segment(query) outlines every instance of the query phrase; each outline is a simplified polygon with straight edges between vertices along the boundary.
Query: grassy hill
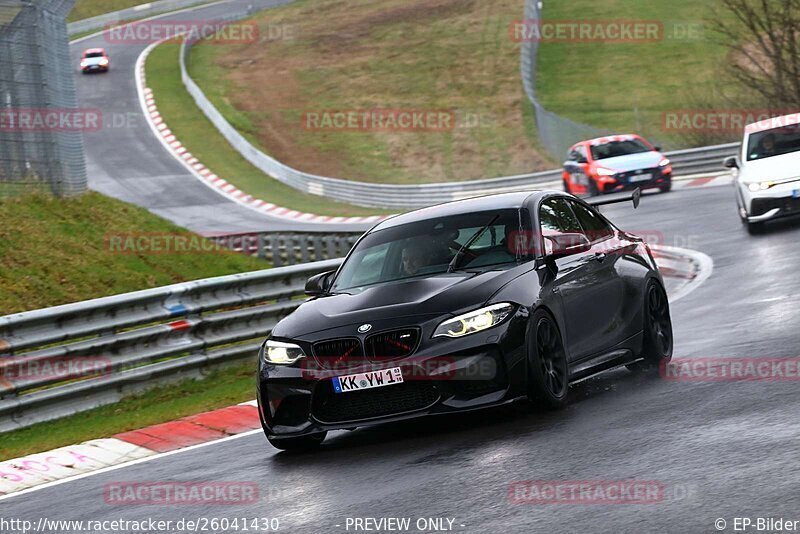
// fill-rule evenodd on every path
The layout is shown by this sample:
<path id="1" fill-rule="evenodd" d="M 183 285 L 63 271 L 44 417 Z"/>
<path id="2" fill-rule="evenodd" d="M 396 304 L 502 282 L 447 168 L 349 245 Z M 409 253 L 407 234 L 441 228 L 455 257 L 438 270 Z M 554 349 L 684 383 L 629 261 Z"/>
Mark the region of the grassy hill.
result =
<path id="1" fill-rule="evenodd" d="M 733 97 L 731 88 L 723 85 L 722 67 L 728 51 L 714 40 L 711 22 L 715 16 L 714 3 L 691 0 L 675 0 L 668 2 L 643 2 L 635 0 L 573 0 L 569 2 L 545 2 L 543 17 L 547 22 L 579 19 L 657 21 L 663 25 L 663 38 L 652 42 L 544 42 L 540 48 L 537 89 L 540 99 L 547 109 L 577 121 L 613 131 L 638 132 L 674 147 L 712 141 L 689 133 L 669 131 L 662 126 L 664 112 L 700 108 L 731 107 L 722 96 Z"/>
<path id="2" fill-rule="evenodd" d="M 135 251 L 125 244 L 128 237 L 142 235 L 192 237 L 187 231 L 151 214 L 147 210 L 95 193 L 88 193 L 78 197 L 61 200 L 44 195 L 32 195 L 0 201 L 0 315 L 166 285 L 184 281 L 262 269 L 268 266 L 263 261 L 226 251 L 172 253 L 154 253 L 144 250 Z"/>
<path id="3" fill-rule="evenodd" d="M 189 67 L 192 75 L 215 104 L 240 131 L 269 154 L 290 165 L 309 172 L 348 179 L 392 183 L 412 183 L 466 180 L 528 172 L 553 166 L 537 149 L 519 74 L 519 45 L 509 38 L 509 23 L 522 17 L 523 0 L 313 0 L 300 1 L 260 13 L 254 19 L 260 28 L 258 42 L 204 43 L 194 48 Z M 441 111 L 453 112 L 452 128 L 441 131 L 363 129 L 318 129 L 305 120 L 310 113 L 375 109 Z"/>

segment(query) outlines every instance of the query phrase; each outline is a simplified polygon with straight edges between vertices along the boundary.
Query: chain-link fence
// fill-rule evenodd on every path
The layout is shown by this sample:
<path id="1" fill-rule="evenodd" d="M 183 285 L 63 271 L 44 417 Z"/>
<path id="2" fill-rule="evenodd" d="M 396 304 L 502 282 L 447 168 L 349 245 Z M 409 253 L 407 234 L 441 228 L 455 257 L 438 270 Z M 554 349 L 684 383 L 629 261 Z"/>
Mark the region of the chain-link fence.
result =
<path id="1" fill-rule="evenodd" d="M 608 133 L 588 125 L 578 123 L 547 110 L 539 103 L 536 94 L 537 61 L 539 45 L 539 39 L 533 38 L 524 40 L 521 45 L 521 71 L 524 89 L 534 108 L 539 139 L 545 149 L 559 161 L 564 158 L 569 147 L 579 141 L 601 136 Z M 542 0 L 525 0 L 525 24 L 538 24 L 541 20 Z"/>
<path id="2" fill-rule="evenodd" d="M 99 117 L 89 117 L 77 109 L 73 64 L 70 58 L 65 19 L 75 0 L 0 0 L 0 197 L 11 196 L 34 189 L 46 190 L 60 197 L 85 191 L 87 183 L 82 131 L 95 125 Z"/>

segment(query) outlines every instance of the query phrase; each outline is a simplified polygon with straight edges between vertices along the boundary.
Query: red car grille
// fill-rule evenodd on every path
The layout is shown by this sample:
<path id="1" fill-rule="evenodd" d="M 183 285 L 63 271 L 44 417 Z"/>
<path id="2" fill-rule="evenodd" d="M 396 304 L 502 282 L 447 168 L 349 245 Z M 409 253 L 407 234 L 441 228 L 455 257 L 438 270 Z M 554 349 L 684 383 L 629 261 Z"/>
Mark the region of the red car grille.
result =
<path id="1" fill-rule="evenodd" d="M 363 352 L 361 344 L 359 340 L 355 338 L 345 338 L 339 339 L 324 341 L 313 344 L 313 352 L 316 359 L 323 368 L 330 369 L 340 366 L 354 360 L 363 358 Z"/>
<path id="2" fill-rule="evenodd" d="M 415 328 L 407 328 L 388 332 L 380 333 L 372 335 L 367 338 L 365 343 L 367 355 L 371 360 L 378 361 L 399 358 L 407 356 L 413 353 L 417 346 L 419 339 L 419 330 Z"/>

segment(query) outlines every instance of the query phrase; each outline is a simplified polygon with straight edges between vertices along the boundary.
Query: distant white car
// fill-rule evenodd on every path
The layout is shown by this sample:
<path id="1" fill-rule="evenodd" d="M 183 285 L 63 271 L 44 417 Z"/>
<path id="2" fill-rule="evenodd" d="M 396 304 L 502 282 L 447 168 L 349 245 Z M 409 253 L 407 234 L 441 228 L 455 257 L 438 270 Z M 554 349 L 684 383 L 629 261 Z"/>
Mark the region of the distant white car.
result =
<path id="1" fill-rule="evenodd" d="M 727 158 L 724 162 L 724 167 L 738 169 L 735 181 L 736 195 L 740 216 L 751 234 L 761 232 L 766 221 L 782 217 L 800 214 L 800 113 L 765 120 L 746 126 L 740 155 Z"/>

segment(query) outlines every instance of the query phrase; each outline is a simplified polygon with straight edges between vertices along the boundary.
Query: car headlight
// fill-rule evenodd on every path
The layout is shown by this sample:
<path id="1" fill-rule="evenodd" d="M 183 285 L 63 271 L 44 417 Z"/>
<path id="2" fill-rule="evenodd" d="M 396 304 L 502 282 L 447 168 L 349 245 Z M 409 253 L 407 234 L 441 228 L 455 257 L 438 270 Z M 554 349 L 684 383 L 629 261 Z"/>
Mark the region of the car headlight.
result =
<path id="1" fill-rule="evenodd" d="M 476 333 L 493 327 L 504 321 L 514 311 L 514 305 L 509 303 L 500 303 L 467 313 L 441 323 L 434 332 L 433 337 L 442 337 L 457 338 Z"/>
<path id="2" fill-rule="evenodd" d="M 661 160 L 659 164 L 660 167 L 665 167 L 670 165 L 670 160 L 666 158 L 665 158 Z"/>
<path id="3" fill-rule="evenodd" d="M 107 66 L 109 62 L 109 60 L 104 58 L 99 61 L 99 65 L 103 66 Z"/>
<path id="4" fill-rule="evenodd" d="M 267 363 L 278 365 L 291 365 L 306 356 L 302 348 L 294 344 L 268 340 L 265 345 L 264 350 L 264 358 Z"/>
<path id="5" fill-rule="evenodd" d="M 596 170 L 596 171 L 599 176 L 614 176 L 618 172 L 613 170 L 600 167 L 599 166 Z"/>
<path id="6" fill-rule="evenodd" d="M 756 192 L 764 190 L 767 190 L 776 185 L 774 182 L 757 182 L 748 184 L 748 189 L 752 192 Z"/>

